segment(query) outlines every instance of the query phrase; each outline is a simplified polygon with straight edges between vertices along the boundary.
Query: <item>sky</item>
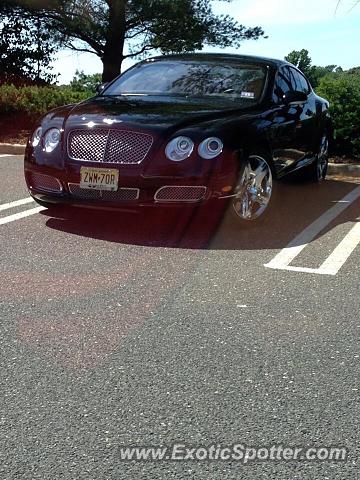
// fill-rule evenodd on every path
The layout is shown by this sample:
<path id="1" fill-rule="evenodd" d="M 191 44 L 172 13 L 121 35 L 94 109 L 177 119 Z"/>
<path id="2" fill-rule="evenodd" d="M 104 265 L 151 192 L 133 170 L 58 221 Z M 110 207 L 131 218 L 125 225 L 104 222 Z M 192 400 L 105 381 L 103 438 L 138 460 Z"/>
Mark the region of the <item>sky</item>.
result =
<path id="1" fill-rule="evenodd" d="M 205 47 L 203 51 L 212 52 L 216 51 L 266 56 L 276 58 L 284 58 L 291 50 L 308 49 L 314 65 L 324 66 L 334 64 L 347 68 L 360 65 L 360 4 L 356 5 L 356 0 L 341 0 L 339 7 L 336 11 L 338 0 L 234 0 L 230 3 L 223 1 L 212 1 L 214 12 L 218 14 L 229 14 L 245 26 L 261 26 L 269 38 L 264 39 L 244 41 L 239 49 L 228 48 L 224 49 Z M 60 74 L 58 82 L 64 84 L 69 83 L 77 70 L 83 71 L 87 74 L 102 72 L 102 63 L 95 55 L 73 52 L 68 50 L 59 52 L 57 60 L 53 63 L 55 72 Z M 122 64 L 124 70 L 130 67 L 135 61 L 127 61 Z"/>

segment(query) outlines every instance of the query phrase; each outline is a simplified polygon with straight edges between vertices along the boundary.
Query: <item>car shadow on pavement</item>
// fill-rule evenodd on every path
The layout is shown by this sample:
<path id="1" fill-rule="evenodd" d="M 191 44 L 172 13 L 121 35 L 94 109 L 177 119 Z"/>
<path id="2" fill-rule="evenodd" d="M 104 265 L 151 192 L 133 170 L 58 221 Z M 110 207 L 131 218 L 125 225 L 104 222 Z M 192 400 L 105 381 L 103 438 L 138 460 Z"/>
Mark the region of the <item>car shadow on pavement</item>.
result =
<path id="1" fill-rule="evenodd" d="M 124 244 L 157 247 L 224 250 L 242 250 L 277 249 L 284 248 L 293 238 L 325 212 L 346 196 L 357 185 L 346 181 L 328 180 L 322 184 L 282 183 L 278 184 L 278 192 L 272 213 L 264 224 L 240 226 L 231 214 L 231 205 L 219 201 L 206 208 L 197 206 L 182 208 L 157 207 L 153 208 L 145 207 L 135 212 L 113 212 L 80 208 L 59 208 L 44 210 L 41 214 L 50 217 L 45 224 L 50 228 L 75 235 Z M 349 208 L 324 230 L 323 234 L 336 224 L 357 219 L 356 209 Z"/>

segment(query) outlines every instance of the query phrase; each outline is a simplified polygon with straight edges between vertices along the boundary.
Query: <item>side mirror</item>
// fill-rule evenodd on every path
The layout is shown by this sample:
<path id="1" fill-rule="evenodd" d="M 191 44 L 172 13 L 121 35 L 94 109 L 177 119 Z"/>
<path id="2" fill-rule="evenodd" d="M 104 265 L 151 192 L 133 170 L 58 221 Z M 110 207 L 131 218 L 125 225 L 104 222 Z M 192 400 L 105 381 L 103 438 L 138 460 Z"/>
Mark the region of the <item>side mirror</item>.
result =
<path id="1" fill-rule="evenodd" d="M 109 83 L 110 82 L 107 82 L 99 84 L 96 86 L 96 93 L 100 95 L 108 85 Z"/>
<path id="2" fill-rule="evenodd" d="M 307 102 L 308 96 L 305 92 L 293 91 L 289 92 L 288 92 L 283 96 L 283 100 L 286 105 L 293 106 L 302 105 Z"/>

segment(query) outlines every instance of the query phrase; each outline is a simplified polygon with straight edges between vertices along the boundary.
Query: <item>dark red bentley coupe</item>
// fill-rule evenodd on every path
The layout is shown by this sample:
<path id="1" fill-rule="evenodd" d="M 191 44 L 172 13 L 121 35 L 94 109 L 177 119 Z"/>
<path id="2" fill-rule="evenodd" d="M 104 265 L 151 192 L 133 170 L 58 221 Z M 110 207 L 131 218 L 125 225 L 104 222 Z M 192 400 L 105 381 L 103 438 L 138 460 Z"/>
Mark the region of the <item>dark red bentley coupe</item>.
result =
<path id="1" fill-rule="evenodd" d="M 282 61 L 256 57 L 220 54 L 190 54 L 152 58 L 139 63 L 108 84 L 101 85 L 96 96 L 77 105 L 68 105 L 51 111 L 40 120 L 28 143 L 25 158 L 25 177 L 31 196 L 42 205 L 64 204 L 114 208 L 150 206 L 208 204 L 212 202 L 231 202 L 233 213 L 239 221 L 253 221 L 263 218 L 270 209 L 277 180 L 295 172 L 315 182 L 323 180 L 327 170 L 329 137 L 331 128 L 327 101 L 317 96 L 303 74 L 292 65 Z"/>

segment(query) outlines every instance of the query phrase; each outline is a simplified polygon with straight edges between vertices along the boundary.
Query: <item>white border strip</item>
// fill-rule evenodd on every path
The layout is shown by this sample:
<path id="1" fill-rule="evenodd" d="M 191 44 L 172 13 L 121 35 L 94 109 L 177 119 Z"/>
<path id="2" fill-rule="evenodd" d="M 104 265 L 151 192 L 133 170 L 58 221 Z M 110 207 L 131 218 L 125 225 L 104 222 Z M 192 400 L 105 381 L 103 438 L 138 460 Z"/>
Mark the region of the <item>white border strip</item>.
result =
<path id="1" fill-rule="evenodd" d="M 351 232 L 344 239 L 328 259 L 319 269 L 314 269 L 288 266 L 312 240 L 329 224 L 355 201 L 360 197 L 360 186 L 353 190 L 341 200 L 337 202 L 335 206 L 331 208 L 322 215 L 305 229 L 296 237 L 280 252 L 269 263 L 264 265 L 265 267 L 275 269 L 304 272 L 309 273 L 318 273 L 322 274 L 335 275 L 357 245 L 358 241 L 354 244 L 358 234 L 358 227 L 355 225 Z M 340 252 L 339 248 L 343 249 L 346 244 L 346 250 L 351 252 L 345 257 L 345 252 Z M 343 259 L 343 263 L 340 264 L 340 259 Z M 336 251 L 336 256 L 333 256 Z"/>
<path id="2" fill-rule="evenodd" d="M 31 197 L 27 197 L 29 198 L 22 199 L 7 203 L 3 204 L 0 204 L 0 211 L 2 211 L 24 205 L 31 203 L 34 201 Z"/>

